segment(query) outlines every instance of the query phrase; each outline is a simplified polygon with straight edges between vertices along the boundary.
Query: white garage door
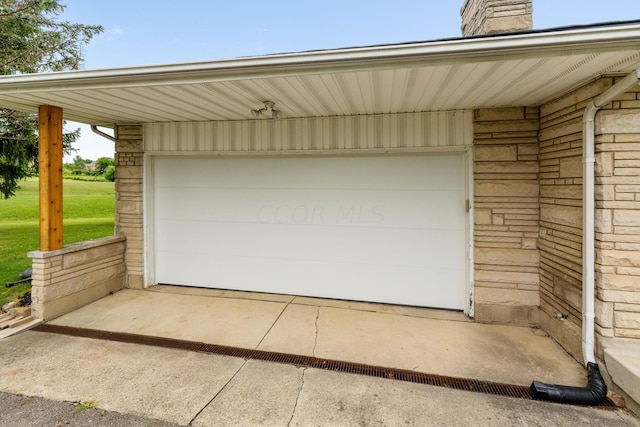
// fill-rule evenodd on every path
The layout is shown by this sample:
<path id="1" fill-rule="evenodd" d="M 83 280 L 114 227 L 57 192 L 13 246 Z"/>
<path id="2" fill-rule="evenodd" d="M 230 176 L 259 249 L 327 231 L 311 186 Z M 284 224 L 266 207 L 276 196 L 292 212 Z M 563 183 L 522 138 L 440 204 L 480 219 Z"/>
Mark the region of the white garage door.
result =
<path id="1" fill-rule="evenodd" d="M 157 157 L 154 163 L 155 278 L 157 283 L 289 294 L 456 309 L 464 309 L 465 279 L 465 155 L 456 154 L 338 157 L 201 158 Z"/>

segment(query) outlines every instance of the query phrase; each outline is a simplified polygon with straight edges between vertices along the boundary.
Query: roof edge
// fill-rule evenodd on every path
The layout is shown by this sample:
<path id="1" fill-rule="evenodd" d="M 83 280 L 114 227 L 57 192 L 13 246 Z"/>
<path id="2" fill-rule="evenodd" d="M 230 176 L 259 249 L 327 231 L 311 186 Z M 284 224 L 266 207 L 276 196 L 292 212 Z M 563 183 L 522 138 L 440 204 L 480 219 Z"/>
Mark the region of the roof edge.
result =
<path id="1" fill-rule="evenodd" d="M 534 56 L 538 54 L 551 55 L 618 50 L 640 50 L 640 20 L 627 22 L 563 28 L 557 30 L 525 31 L 515 33 L 397 44 L 280 54 L 208 61 L 170 64 L 4 76 L 0 76 L 0 93 L 31 92 L 59 90 L 158 85 L 166 84 L 206 82 L 261 77 L 313 74 L 385 67 L 409 66 L 426 61 L 433 63 L 444 62 L 454 63 L 471 60 L 476 61 Z"/>

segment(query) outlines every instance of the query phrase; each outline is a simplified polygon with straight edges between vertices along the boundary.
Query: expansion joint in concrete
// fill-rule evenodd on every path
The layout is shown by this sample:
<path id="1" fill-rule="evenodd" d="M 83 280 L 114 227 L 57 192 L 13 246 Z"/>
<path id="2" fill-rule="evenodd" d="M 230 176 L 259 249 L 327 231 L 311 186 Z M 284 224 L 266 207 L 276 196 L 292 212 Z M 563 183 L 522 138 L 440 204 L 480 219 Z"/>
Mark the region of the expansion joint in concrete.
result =
<path id="1" fill-rule="evenodd" d="M 291 416 L 286 426 L 290 426 L 296 413 L 300 397 L 301 394 L 305 383 L 305 379 L 304 377 L 305 373 L 308 368 L 302 368 L 302 371 L 300 379 L 300 386 L 297 394 L 296 399 L 292 412 Z"/>
<path id="2" fill-rule="evenodd" d="M 190 427 L 194 422 L 207 407 L 222 393 L 244 367 L 248 361 L 248 359 L 244 359 L 243 363 L 241 365 L 218 392 L 198 411 L 188 424 Z"/>

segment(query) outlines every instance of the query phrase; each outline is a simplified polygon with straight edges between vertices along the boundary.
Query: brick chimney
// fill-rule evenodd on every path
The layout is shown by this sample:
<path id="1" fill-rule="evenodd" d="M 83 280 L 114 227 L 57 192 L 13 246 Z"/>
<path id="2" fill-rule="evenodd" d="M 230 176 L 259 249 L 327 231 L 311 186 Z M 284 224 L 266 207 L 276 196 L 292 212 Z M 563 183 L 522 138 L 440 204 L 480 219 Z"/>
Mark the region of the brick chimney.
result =
<path id="1" fill-rule="evenodd" d="M 532 0 L 465 0 L 461 10 L 462 21 L 461 30 L 464 37 L 480 35 L 512 32 L 522 30 L 529 30 L 533 28 L 532 7 Z"/>

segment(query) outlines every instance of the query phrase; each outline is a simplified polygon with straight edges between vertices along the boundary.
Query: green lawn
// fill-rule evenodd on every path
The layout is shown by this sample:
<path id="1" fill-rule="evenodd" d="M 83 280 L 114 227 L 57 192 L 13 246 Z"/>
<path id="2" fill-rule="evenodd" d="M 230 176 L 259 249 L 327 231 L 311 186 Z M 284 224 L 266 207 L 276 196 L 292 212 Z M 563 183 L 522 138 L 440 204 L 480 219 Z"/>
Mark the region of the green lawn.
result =
<path id="1" fill-rule="evenodd" d="M 27 252 L 38 249 L 39 243 L 38 216 L 38 178 L 32 178 L 20 183 L 20 188 L 14 197 L 6 200 L 0 198 L 0 305 L 8 300 L 29 290 L 29 283 L 6 288 L 5 282 L 18 280 L 20 272 L 31 266 L 31 260 L 26 256 Z M 63 180 L 64 243 L 67 244 L 112 235 L 114 227 L 115 197 L 114 182 L 95 182 Z"/>

